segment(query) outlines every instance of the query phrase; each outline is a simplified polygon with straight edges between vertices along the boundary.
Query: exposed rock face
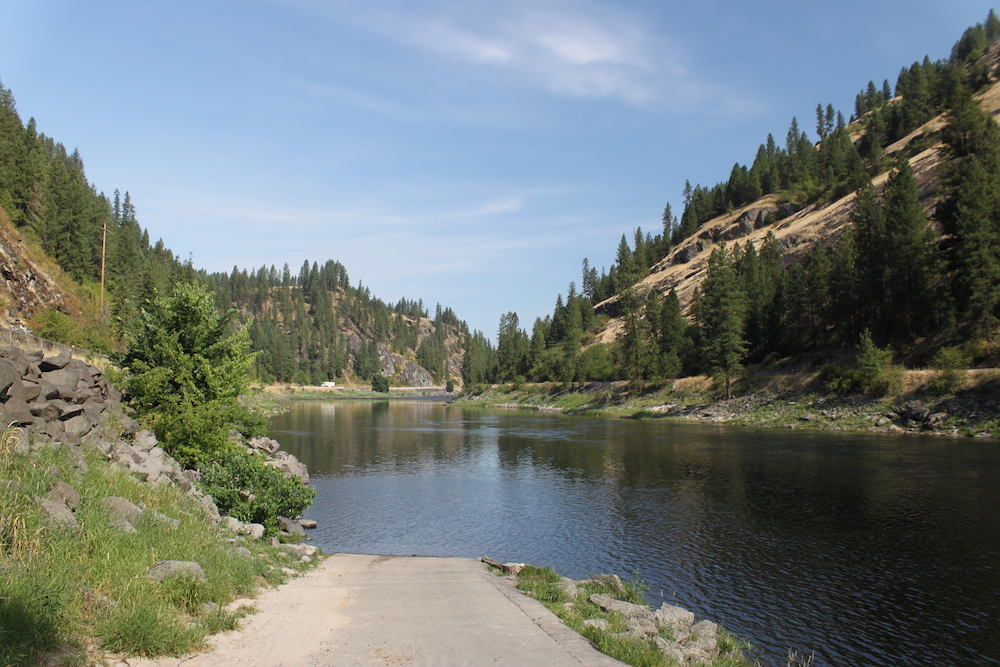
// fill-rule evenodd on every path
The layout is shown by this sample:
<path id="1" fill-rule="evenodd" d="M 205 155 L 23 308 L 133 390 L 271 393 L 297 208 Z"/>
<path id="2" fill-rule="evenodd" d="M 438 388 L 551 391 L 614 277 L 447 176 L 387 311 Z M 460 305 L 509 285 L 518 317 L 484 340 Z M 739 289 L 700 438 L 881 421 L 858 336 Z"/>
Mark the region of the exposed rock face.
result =
<path id="1" fill-rule="evenodd" d="M 50 308 L 65 311 L 71 298 L 61 289 L 49 273 L 31 258 L 19 236 L 11 224 L 5 213 L 0 212 L 0 290 L 5 296 L 2 314 L 4 324 L 26 331 L 22 323 L 43 309 Z"/>
<path id="2" fill-rule="evenodd" d="M 416 387 L 429 387 L 434 386 L 434 382 L 429 372 L 421 366 L 408 360 L 402 359 L 400 371 L 398 375 L 405 385 Z"/>

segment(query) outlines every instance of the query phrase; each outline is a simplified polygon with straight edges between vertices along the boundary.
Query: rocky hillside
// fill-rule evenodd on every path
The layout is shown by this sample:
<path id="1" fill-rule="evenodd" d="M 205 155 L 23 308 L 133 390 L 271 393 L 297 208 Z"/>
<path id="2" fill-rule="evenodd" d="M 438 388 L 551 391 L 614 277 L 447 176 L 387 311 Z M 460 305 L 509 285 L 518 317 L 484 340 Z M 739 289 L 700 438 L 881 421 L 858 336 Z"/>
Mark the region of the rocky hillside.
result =
<path id="1" fill-rule="evenodd" d="M 62 271 L 54 267 L 52 262 L 45 260 L 44 255 L 29 248 L 11 223 L 5 212 L 0 208 L 0 307 L 0 326 L 27 332 L 26 322 L 46 308 L 66 312 L 78 310 L 76 301 L 62 286 Z"/>
<path id="2" fill-rule="evenodd" d="M 653 265 L 636 286 L 640 295 L 655 290 L 665 293 L 675 289 L 685 312 L 689 314 L 693 297 L 705 277 L 709 256 L 720 243 L 739 244 L 754 243 L 759 250 L 772 232 L 784 248 L 786 265 L 800 261 L 816 243 L 830 246 L 836 242 L 849 222 L 856 194 L 851 193 L 830 203 L 802 207 L 782 202 L 779 195 L 771 194 L 703 224 L 696 233 L 671 249 L 669 254 Z M 939 115 L 886 148 L 884 154 L 889 156 L 906 154 L 918 183 L 920 203 L 931 218 L 941 197 L 941 180 L 939 167 L 942 157 L 941 131 L 946 125 L 945 115 Z M 619 295 L 596 304 L 596 312 L 612 316 L 594 342 L 612 343 L 623 332 L 623 324 L 618 311 Z M 975 95 L 982 109 L 994 118 L 1000 115 L 1000 82 L 994 82 Z M 990 71 L 995 71 L 1000 61 L 1000 42 L 993 42 L 982 61 Z M 885 171 L 871 179 L 879 190 L 885 185 L 889 172 Z M 858 139 L 863 131 L 860 122 L 851 125 L 852 139 Z M 910 146 L 927 146 L 915 153 Z M 898 104 L 901 99 L 895 98 L 889 104 Z"/>

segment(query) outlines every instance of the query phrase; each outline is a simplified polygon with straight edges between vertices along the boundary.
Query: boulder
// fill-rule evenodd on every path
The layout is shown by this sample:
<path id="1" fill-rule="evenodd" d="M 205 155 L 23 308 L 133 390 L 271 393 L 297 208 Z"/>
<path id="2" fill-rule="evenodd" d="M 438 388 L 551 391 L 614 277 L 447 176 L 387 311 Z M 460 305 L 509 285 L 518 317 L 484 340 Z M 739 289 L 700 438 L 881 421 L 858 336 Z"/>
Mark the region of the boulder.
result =
<path id="1" fill-rule="evenodd" d="M 947 412 L 938 412 L 929 415 L 925 422 L 928 427 L 933 428 L 939 428 L 944 425 L 949 416 Z"/>
<path id="2" fill-rule="evenodd" d="M 654 615 L 652 611 L 646 607 L 623 601 L 599 594 L 591 594 L 589 601 L 606 611 L 613 612 L 617 612 L 628 618 L 641 618 L 653 621 Z"/>
<path id="3" fill-rule="evenodd" d="M 28 405 L 23 399 L 19 397 L 10 397 L 3 405 L 0 417 L 5 425 L 24 426 L 28 426 L 34 423 L 37 419 L 32 414 Z M 18 379 L 18 386 L 20 389 L 20 379 Z"/>
<path id="4" fill-rule="evenodd" d="M 657 623 L 650 618 L 638 617 L 626 617 L 626 621 L 630 632 L 643 637 L 650 637 L 658 634 L 659 629 Z"/>
<path id="5" fill-rule="evenodd" d="M 31 365 L 33 364 L 34 360 L 28 357 L 26 353 L 19 348 L 12 346 L 5 346 L 0 349 L 0 357 L 12 366 L 17 371 L 18 377 L 22 377 L 28 374 Z"/>
<path id="6" fill-rule="evenodd" d="M 564 577 L 561 581 L 556 583 L 555 587 L 564 591 L 571 600 L 576 600 L 579 595 L 579 588 L 574 580 Z"/>
<path id="7" fill-rule="evenodd" d="M 651 639 L 667 660 L 679 664 L 683 664 L 685 659 L 684 648 L 679 643 L 665 639 L 658 636 Z"/>
<path id="8" fill-rule="evenodd" d="M 186 577 L 193 578 L 200 581 L 207 581 L 207 577 L 202 568 L 198 563 L 191 561 L 183 561 L 169 560 L 167 561 L 161 561 L 157 563 L 147 571 L 147 576 L 150 580 L 158 582 L 170 577 Z"/>
<path id="9" fill-rule="evenodd" d="M 33 381 L 22 379 L 22 386 L 23 392 L 22 396 L 29 404 L 38 398 L 41 392 L 41 388 L 39 384 Z"/>
<path id="10" fill-rule="evenodd" d="M 298 477 L 305 484 L 309 484 L 309 477 L 307 468 L 294 456 L 286 452 L 279 451 L 274 454 L 272 459 L 265 462 L 265 465 L 281 470 L 285 475 L 285 477 Z"/>
<path id="11" fill-rule="evenodd" d="M 29 409 L 32 415 L 41 419 L 48 420 L 55 420 L 60 416 L 61 412 L 58 408 L 42 398 L 28 405 Z M 36 384 L 36 389 L 40 388 Z"/>
<path id="12" fill-rule="evenodd" d="M 69 352 L 65 349 L 54 355 L 44 355 L 38 365 L 39 369 L 44 373 L 63 369 L 73 361 Z"/>
<path id="13" fill-rule="evenodd" d="M 121 532 L 129 534 L 133 534 L 138 532 L 132 523 L 122 518 L 115 518 L 108 521 L 109 526 Z"/>
<path id="14" fill-rule="evenodd" d="M 150 512 L 149 517 L 162 525 L 171 531 L 175 531 L 179 529 L 182 521 L 157 512 Z"/>
<path id="15" fill-rule="evenodd" d="M 146 429 L 137 431 L 134 437 L 135 444 L 138 449 L 144 452 L 148 452 L 157 446 L 158 442 L 155 435 L 150 431 Z"/>
<path id="16" fill-rule="evenodd" d="M 105 497 L 100 502 L 100 504 L 112 519 L 123 519 L 133 524 L 137 523 L 142 518 L 144 511 L 126 498 L 118 497 Z"/>
<path id="17" fill-rule="evenodd" d="M 301 525 L 294 521 L 278 515 L 277 520 L 279 528 L 293 536 L 300 535 L 305 536 L 305 531 Z"/>
<path id="18" fill-rule="evenodd" d="M 673 264 L 685 264 L 690 262 L 697 256 L 698 252 L 696 248 L 692 245 L 688 245 L 680 250 L 674 255 Z"/>
<path id="19" fill-rule="evenodd" d="M 67 368 L 47 372 L 43 372 L 41 376 L 44 381 L 49 383 L 57 389 L 59 396 L 70 396 L 76 391 L 80 378 L 79 374 L 75 370 Z"/>
<path id="20" fill-rule="evenodd" d="M 252 448 L 262 450 L 270 454 L 272 454 L 280 449 L 280 444 L 275 440 L 262 436 L 258 436 L 247 441 L 247 445 Z"/>
<path id="21" fill-rule="evenodd" d="M 896 412 L 900 417 L 922 423 L 930 416 L 930 409 L 926 407 L 918 400 L 908 402 L 896 409 Z"/>
<path id="22" fill-rule="evenodd" d="M 45 498 L 44 498 L 36 498 L 41 509 L 43 518 L 46 524 L 50 527 L 62 530 L 69 530 L 75 532 L 79 532 L 81 527 L 72 511 L 63 503 Z"/>
<path id="23" fill-rule="evenodd" d="M 653 614 L 655 619 L 660 626 L 673 629 L 676 634 L 689 634 L 694 622 L 694 613 L 679 607 L 663 603 L 659 609 Z"/>
<path id="24" fill-rule="evenodd" d="M 587 619 L 582 622 L 585 627 L 591 627 L 596 628 L 602 630 L 607 630 L 610 625 L 609 619 L 601 618 L 595 619 Z"/>
<path id="25" fill-rule="evenodd" d="M 52 488 L 46 496 L 47 499 L 63 503 L 69 508 L 74 510 L 79 506 L 81 499 L 80 494 L 69 484 L 61 480 L 55 482 Z"/>
<path id="26" fill-rule="evenodd" d="M 309 530 L 317 528 L 317 522 L 312 519 L 299 519 L 298 524 L 303 528 Z"/>

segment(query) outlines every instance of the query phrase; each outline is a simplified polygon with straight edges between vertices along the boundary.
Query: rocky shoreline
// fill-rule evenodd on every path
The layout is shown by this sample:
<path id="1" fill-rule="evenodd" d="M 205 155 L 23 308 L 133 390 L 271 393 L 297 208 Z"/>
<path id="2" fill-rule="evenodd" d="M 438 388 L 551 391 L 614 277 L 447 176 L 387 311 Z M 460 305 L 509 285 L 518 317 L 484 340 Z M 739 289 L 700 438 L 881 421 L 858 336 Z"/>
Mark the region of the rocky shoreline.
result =
<path id="1" fill-rule="evenodd" d="M 939 395 L 919 390 L 898 396 L 878 397 L 854 394 L 833 394 L 817 388 L 815 382 L 803 382 L 791 389 L 762 389 L 729 399 L 720 398 L 711 391 L 687 389 L 680 381 L 672 388 L 636 395 L 622 382 L 593 382 L 570 385 L 497 385 L 478 393 L 466 392 L 455 400 L 459 404 L 493 407 L 530 409 L 631 418 L 662 418 L 709 424 L 727 424 L 773 428 L 854 431 L 893 434 L 906 433 L 984 439 L 1000 438 L 1000 393 L 992 386 L 997 381 L 991 377 L 978 384 L 950 395 Z"/>
<path id="2" fill-rule="evenodd" d="M 154 434 L 140 427 L 121 403 L 121 395 L 99 368 L 73 358 L 66 350 L 53 354 L 7 346 L 0 348 L 0 412 L 6 424 L 17 429 L 14 453 L 36 458 L 43 449 L 64 450 L 79 473 L 88 471 L 86 451 L 96 452 L 113 467 L 128 473 L 141 483 L 152 486 L 173 485 L 192 500 L 212 527 L 217 527 L 231 535 L 260 540 L 264 534 L 264 527 L 258 524 L 245 524 L 232 517 L 222 517 L 213 499 L 198 488 L 199 473 L 187 470 L 160 448 Z M 47 525 L 55 529 L 78 532 L 82 529 L 77 518 L 81 495 L 62 478 L 65 472 L 52 465 L 46 473 L 53 481 L 47 496 L 34 498 Z M 280 450 L 280 444 L 270 438 L 254 438 L 247 441 L 240 439 L 241 445 L 267 456 L 266 464 L 309 483 L 307 468 L 292 455 Z M 108 497 L 99 501 L 113 526 L 124 532 L 135 532 L 135 525 L 147 515 L 141 506 L 126 498 Z M 294 518 L 281 518 L 283 537 L 302 536 L 306 526 L 315 528 L 315 523 Z M 311 560 L 317 550 L 313 547 L 294 544 L 282 547 Z M 8 491 L 16 492 L 20 486 L 18 480 L 0 480 Z M 153 518 L 171 527 L 177 520 L 156 514 Z"/>
<path id="3" fill-rule="evenodd" d="M 519 563 L 500 563 L 488 557 L 479 559 L 496 571 L 509 577 L 522 592 L 542 602 L 566 624 L 583 635 L 602 651 L 621 660 L 635 652 L 654 651 L 661 660 L 680 665 L 705 665 L 722 664 L 733 666 L 748 664 L 743 648 L 749 647 L 749 642 L 734 637 L 712 621 L 705 619 L 696 622 L 694 613 L 681 607 L 665 603 L 655 610 L 641 601 L 644 588 L 632 582 L 626 583 L 617 574 L 596 575 L 587 580 L 576 581 L 559 575 L 546 568 L 538 568 Z"/>

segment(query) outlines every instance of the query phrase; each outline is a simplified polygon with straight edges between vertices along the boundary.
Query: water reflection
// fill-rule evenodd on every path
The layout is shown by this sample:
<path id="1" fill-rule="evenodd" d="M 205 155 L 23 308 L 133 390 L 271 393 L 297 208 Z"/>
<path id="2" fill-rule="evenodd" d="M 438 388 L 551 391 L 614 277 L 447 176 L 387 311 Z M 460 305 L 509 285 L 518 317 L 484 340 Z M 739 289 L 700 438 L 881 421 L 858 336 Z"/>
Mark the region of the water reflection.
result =
<path id="1" fill-rule="evenodd" d="M 543 413 L 465 410 L 430 401 L 300 403 L 273 421 L 272 435 L 308 465 L 319 491 L 311 516 L 320 522 L 315 543 L 336 551 L 494 557 L 550 565 L 573 578 L 604 571 L 635 572 L 651 584 L 650 601 L 673 600 L 758 641 L 765 664 L 783 664 L 787 648 L 816 652 L 817 665 L 1000 664 L 1000 449 L 995 444 L 922 438 L 783 432 L 574 417 Z"/>

